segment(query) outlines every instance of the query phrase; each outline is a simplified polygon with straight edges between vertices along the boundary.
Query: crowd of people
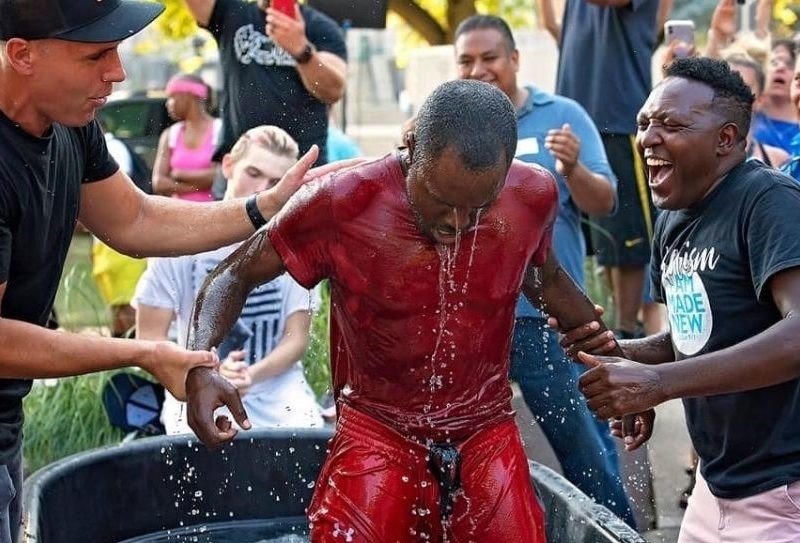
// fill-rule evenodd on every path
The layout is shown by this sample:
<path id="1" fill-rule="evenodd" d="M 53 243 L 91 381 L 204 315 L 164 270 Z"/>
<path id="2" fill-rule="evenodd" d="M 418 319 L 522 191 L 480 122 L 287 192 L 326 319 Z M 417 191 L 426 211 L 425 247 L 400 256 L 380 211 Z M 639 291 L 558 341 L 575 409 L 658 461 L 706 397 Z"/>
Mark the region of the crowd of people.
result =
<path id="1" fill-rule="evenodd" d="M 546 541 L 544 512 L 533 486 L 511 403 L 513 382 L 543 429 L 568 480 L 633 527 L 640 530 L 622 480 L 614 435 L 631 451 L 648 442 L 658 403 L 682 398 L 696 460 L 679 542 L 788 542 L 800 539 L 800 422 L 797 312 L 800 308 L 800 233 L 790 217 L 800 198 L 800 66 L 792 40 L 768 40 L 768 0 L 759 0 L 756 38 L 736 33 L 736 0 L 718 1 L 706 45 L 667 43 L 663 71 L 654 83 L 651 68 L 672 0 L 567 0 L 560 15 L 549 0 L 537 0 L 543 25 L 558 42 L 559 61 L 554 93 L 518 80 L 520 53 L 508 23 L 495 15 L 471 15 L 454 29 L 455 80 L 437 86 L 402 130 L 402 145 L 378 158 L 348 160 L 330 112 L 346 91 L 347 52 L 342 29 L 326 15 L 303 2 L 288 14 L 264 0 L 184 0 L 191 16 L 218 41 L 224 91 L 218 120 L 209 111 L 210 87 L 194 74 L 178 73 L 166 84 L 168 113 L 176 122 L 160 135 L 149 195 L 133 184 L 130 151 L 100 126 L 94 114 L 125 75 L 118 51 L 121 41 L 145 28 L 164 8 L 141 0 L 11 0 L 0 3 L 0 432 L 0 543 L 16 543 L 21 524 L 23 398 L 35 380 L 139 365 L 168 389 L 162 419 L 169 433 L 193 432 L 211 448 L 229 441 L 243 428 L 322 426 L 323 416 L 301 366 L 321 288 L 330 289 L 331 390 L 335 405 L 334 434 L 308 510 L 312 542 L 334 542 L 342 529 L 362 543 L 396 541 Z M 69 244 L 78 222 L 94 235 L 95 277 L 113 316 L 111 337 L 88 337 L 47 328 Z M 613 298 L 611 323 L 584 293 L 587 254 L 604 270 Z"/>

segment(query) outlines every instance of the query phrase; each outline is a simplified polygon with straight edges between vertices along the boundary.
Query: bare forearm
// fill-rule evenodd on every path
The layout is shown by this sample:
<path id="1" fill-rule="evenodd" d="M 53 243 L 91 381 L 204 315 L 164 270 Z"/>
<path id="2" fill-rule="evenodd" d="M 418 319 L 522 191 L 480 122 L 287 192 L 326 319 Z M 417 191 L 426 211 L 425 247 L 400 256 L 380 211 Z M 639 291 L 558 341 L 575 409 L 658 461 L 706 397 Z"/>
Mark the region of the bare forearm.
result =
<path id="1" fill-rule="evenodd" d="M 712 28 L 710 28 L 708 32 L 708 38 L 705 52 L 705 56 L 712 58 L 722 58 L 722 51 L 729 46 L 733 38 L 732 36 L 726 36 L 717 31 Z"/>
<path id="2" fill-rule="evenodd" d="M 593 321 L 598 321 L 600 325 L 599 333 L 608 329 L 596 313 L 594 304 L 568 274 L 559 265 L 551 248 L 546 262 L 542 267 L 528 266 L 522 286 L 522 291 L 534 305 L 546 313 L 558 319 L 561 329 L 570 330 Z"/>
<path id="3" fill-rule="evenodd" d="M 756 17 L 755 34 L 760 39 L 764 39 L 768 37 L 770 33 L 770 24 L 773 5 L 773 0 L 759 0 L 756 10 Z"/>
<path id="4" fill-rule="evenodd" d="M 207 277 L 195 302 L 191 318 L 187 348 L 194 350 L 207 350 L 220 344 L 239 316 L 251 288 L 239 280 L 232 269 L 231 264 L 224 263 Z"/>
<path id="5" fill-rule="evenodd" d="M 711 353 L 672 363 L 659 365 L 654 369 L 660 374 L 667 399 L 686 397 L 695 397 L 737 392 L 770 386 L 800 377 L 800 320 L 795 315 L 782 320 L 763 332 L 734 346 Z"/>
<path id="6" fill-rule="evenodd" d="M 671 337 L 669 332 L 663 332 L 645 338 L 619 341 L 620 346 L 626 358 L 645 364 L 651 365 L 655 365 L 674 361 L 674 353 L 671 342 Z"/>
<path id="7" fill-rule="evenodd" d="M 539 13 L 543 27 L 551 34 L 557 43 L 560 43 L 561 33 L 561 26 L 558 21 L 552 4 L 552 0 L 538 0 Z"/>
<path id="8" fill-rule="evenodd" d="M 283 273 L 284 269 L 279 257 L 270 244 L 266 230 L 263 229 L 242 244 L 207 276 L 197 297 L 191 317 L 188 344 L 189 348 L 206 350 L 219 344 L 238 318 L 249 294 L 255 286 L 271 280 Z"/>
<path id="9" fill-rule="evenodd" d="M 298 64 L 298 72 L 305 88 L 316 98 L 322 102 L 332 104 L 341 99 L 344 93 L 346 66 L 342 60 L 331 53 L 317 51 L 310 61 L 304 64 Z"/>
<path id="10" fill-rule="evenodd" d="M 27 379 L 61 377 L 114 369 L 135 365 L 153 357 L 156 345 L 152 342 L 128 340 L 81 335 L 62 331 L 54 331 L 31 324 L 2 317 L 0 321 L 0 378 L 22 378 Z"/>
<path id="11" fill-rule="evenodd" d="M 615 197 L 614 189 L 611 184 L 604 176 L 595 174 L 587 169 L 582 163 L 578 161 L 569 176 L 565 177 L 572 199 L 580 210 L 591 215 L 600 216 L 608 215 L 614 209 Z"/>
<path id="12" fill-rule="evenodd" d="M 139 256 L 175 256 L 183 254 L 193 254 L 209 250 L 241 240 L 253 233 L 254 228 L 245 211 L 245 199 L 240 199 L 209 203 L 201 206 L 191 202 L 157 196 L 146 197 L 139 213 L 130 227 L 114 240 L 113 246 L 124 253 Z"/>
<path id="13" fill-rule="evenodd" d="M 548 314 L 556 317 L 564 329 L 571 329 L 594 320 L 599 320 L 596 315 L 593 303 L 569 276 L 566 272 L 559 268 L 557 272 L 543 289 L 542 296 L 544 303 L 539 305 Z M 608 330 L 601 320 L 601 331 Z"/>

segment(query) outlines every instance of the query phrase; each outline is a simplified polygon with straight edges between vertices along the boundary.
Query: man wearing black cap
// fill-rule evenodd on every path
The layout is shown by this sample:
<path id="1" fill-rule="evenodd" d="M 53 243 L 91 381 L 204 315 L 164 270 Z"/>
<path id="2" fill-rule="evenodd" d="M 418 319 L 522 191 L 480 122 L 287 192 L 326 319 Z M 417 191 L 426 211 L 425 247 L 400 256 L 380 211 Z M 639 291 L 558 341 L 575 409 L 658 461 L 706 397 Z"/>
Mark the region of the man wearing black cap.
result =
<path id="1" fill-rule="evenodd" d="M 218 360 L 213 353 L 184 351 L 169 343 L 80 336 L 51 331 L 43 327 L 50 314 L 69 245 L 77 219 L 104 242 L 125 253 L 137 256 L 186 254 L 208 250 L 243 239 L 270 218 L 303 181 L 307 169 L 317 158 L 316 148 L 307 154 L 277 187 L 256 197 L 198 206 L 178 200 L 144 195 L 110 157 L 94 113 L 105 103 L 114 83 L 126 78 L 118 52 L 119 43 L 148 25 L 163 9 L 160 4 L 133 0 L 0 0 L 0 543 L 16 542 L 20 527 L 22 400 L 35 378 L 67 376 L 134 365 L 147 369 L 178 397 L 185 396 L 184 379 L 189 368 L 199 365 L 213 366 Z"/>

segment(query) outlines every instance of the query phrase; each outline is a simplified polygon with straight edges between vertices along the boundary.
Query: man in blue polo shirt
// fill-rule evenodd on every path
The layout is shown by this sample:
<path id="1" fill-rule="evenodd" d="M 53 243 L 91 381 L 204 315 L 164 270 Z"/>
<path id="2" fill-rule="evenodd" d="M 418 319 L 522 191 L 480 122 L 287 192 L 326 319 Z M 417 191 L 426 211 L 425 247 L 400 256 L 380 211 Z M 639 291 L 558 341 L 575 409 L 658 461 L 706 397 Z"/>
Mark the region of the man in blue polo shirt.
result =
<path id="1" fill-rule="evenodd" d="M 585 241 L 580 226 L 580 211 L 604 216 L 614 210 L 616 182 L 605 155 L 600 137 L 588 114 L 575 101 L 544 92 L 532 86 L 518 87 L 517 82 L 519 56 L 512 33 L 505 21 L 495 16 L 477 15 L 463 21 L 455 33 L 456 65 L 458 78 L 481 80 L 495 85 L 507 95 L 517 109 L 518 135 L 517 159 L 541 165 L 554 174 L 559 185 L 560 205 L 554 231 L 554 248 L 561 265 L 579 285 L 584 286 Z M 567 360 L 554 332 L 545 327 L 546 318 L 523 297 L 518 300 L 512 357 L 511 378 L 519 384 L 526 402 L 547 436 L 568 479 L 631 525 L 635 522 L 620 479 L 616 451 L 607 428 L 593 419 L 576 388 L 579 367 Z"/>

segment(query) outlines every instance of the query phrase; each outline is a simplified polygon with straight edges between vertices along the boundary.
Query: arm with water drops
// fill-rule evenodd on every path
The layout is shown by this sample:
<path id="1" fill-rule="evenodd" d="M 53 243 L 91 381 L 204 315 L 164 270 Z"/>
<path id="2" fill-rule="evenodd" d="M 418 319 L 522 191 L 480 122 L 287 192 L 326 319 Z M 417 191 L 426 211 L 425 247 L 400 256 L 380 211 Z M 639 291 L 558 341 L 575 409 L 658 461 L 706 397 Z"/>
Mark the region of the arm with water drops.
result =
<path id="1" fill-rule="evenodd" d="M 209 349 L 219 344 L 239 316 L 249 293 L 258 285 L 271 280 L 285 271 L 282 261 L 268 239 L 266 229 L 261 229 L 245 242 L 209 274 L 201 288 L 194 306 L 190 324 L 188 343 L 189 349 Z M 187 415 L 189 425 L 207 446 L 216 447 L 232 439 L 237 433 L 227 418 L 223 417 L 213 420 L 213 411 L 225 404 L 240 427 L 248 429 L 250 425 L 236 388 L 215 371 L 205 367 L 205 371 L 190 371 L 186 383 L 188 400 Z"/>
<path id="2" fill-rule="evenodd" d="M 610 354 L 619 348 L 612 333 L 606 326 L 598 314 L 595 305 L 559 264 L 552 248 L 548 253 L 546 262 L 542 266 L 528 265 L 522 285 L 522 291 L 534 305 L 544 312 L 557 318 L 561 329 L 572 330 L 581 327 L 587 330 L 584 340 L 588 343 L 591 338 L 594 349 L 603 354 Z"/>
<path id="3" fill-rule="evenodd" d="M 552 249 L 549 250 L 545 264 L 540 267 L 529 265 L 526 271 L 521 290 L 535 306 L 557 319 L 562 329 L 567 330 L 581 329 L 585 331 L 584 344 L 593 346 L 593 351 L 609 356 L 624 356 L 612 333 L 601 319 L 595 305 L 567 273 L 560 266 Z M 622 433 L 627 449 L 633 450 L 648 440 L 651 435 L 655 414 L 652 410 L 624 417 Z"/>

